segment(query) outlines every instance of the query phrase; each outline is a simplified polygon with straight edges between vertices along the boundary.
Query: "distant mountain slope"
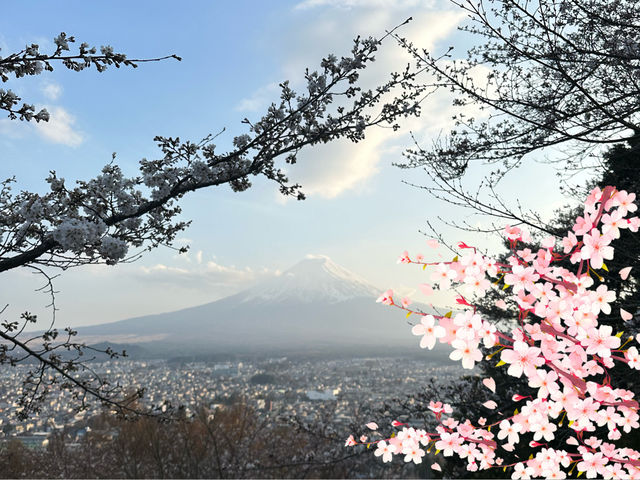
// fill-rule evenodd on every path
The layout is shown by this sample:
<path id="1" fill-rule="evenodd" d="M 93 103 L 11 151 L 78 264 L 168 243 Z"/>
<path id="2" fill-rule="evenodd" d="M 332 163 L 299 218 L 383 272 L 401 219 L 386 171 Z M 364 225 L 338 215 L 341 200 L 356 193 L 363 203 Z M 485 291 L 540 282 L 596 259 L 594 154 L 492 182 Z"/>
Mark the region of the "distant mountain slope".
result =
<path id="1" fill-rule="evenodd" d="M 418 339 L 411 334 L 410 325 L 401 311 L 374 302 L 381 291 L 356 275 L 336 264 L 326 257 L 312 256 L 303 260 L 279 276 L 232 296 L 207 304 L 172 312 L 129 319 L 102 325 L 78 328 L 79 335 L 92 341 L 106 340 L 130 343 L 181 345 L 232 351 L 244 351 L 254 349 L 303 349 L 365 347 L 379 348 L 418 349 Z"/>
<path id="2" fill-rule="evenodd" d="M 359 297 L 376 299 L 381 291 L 355 274 L 336 264 L 329 257 L 317 255 L 309 255 L 303 260 L 285 272 L 280 276 L 269 280 L 253 288 L 235 296 L 240 302 L 271 303 L 306 303 L 321 302 L 331 304 Z"/>

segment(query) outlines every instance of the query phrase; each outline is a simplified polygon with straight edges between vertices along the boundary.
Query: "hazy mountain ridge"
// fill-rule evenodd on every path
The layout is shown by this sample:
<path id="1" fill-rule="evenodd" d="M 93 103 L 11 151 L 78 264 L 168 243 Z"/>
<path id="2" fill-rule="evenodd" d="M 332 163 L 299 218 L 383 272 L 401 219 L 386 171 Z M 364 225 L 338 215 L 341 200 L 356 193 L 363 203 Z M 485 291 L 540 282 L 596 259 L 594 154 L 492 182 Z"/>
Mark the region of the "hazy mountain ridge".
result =
<path id="1" fill-rule="evenodd" d="M 377 304 L 375 300 L 381 291 L 357 275 L 336 264 L 327 257 L 309 256 L 279 276 L 239 293 L 214 302 L 177 311 L 135 318 L 94 326 L 78 328 L 79 335 L 93 342 L 109 339 L 121 343 L 142 343 L 146 346 L 157 345 L 175 346 L 182 345 L 203 349 L 234 351 L 245 351 L 255 349 L 279 350 L 337 348 L 365 348 L 369 345 L 374 349 L 397 349 L 400 354 L 404 348 L 417 349 L 418 339 L 409 332 L 411 326 L 402 312 L 394 308 Z"/>

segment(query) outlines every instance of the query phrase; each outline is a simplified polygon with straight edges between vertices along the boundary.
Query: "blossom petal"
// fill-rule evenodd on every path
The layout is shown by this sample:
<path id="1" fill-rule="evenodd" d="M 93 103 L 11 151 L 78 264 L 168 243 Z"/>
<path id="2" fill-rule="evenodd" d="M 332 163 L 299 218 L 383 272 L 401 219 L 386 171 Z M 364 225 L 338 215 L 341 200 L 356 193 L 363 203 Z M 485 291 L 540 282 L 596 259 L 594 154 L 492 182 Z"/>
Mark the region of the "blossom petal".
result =
<path id="1" fill-rule="evenodd" d="M 621 318 L 625 321 L 628 321 L 632 319 L 633 317 L 633 315 L 625 310 L 621 308 L 620 309 L 620 314 Z"/>
<path id="2" fill-rule="evenodd" d="M 496 389 L 496 387 L 495 380 L 492 378 L 491 377 L 483 379 L 482 383 L 489 389 L 493 392 L 495 393 Z"/>
<path id="3" fill-rule="evenodd" d="M 434 292 L 433 288 L 428 284 L 420 284 L 419 287 L 422 293 L 428 296 L 433 294 Z"/>
<path id="4" fill-rule="evenodd" d="M 625 267 L 619 271 L 619 274 L 622 280 L 626 280 L 627 279 L 632 268 L 633 267 Z"/>
<path id="5" fill-rule="evenodd" d="M 482 404 L 485 407 L 489 409 L 494 409 L 497 407 L 497 403 L 495 401 L 491 400 L 488 401 Z"/>

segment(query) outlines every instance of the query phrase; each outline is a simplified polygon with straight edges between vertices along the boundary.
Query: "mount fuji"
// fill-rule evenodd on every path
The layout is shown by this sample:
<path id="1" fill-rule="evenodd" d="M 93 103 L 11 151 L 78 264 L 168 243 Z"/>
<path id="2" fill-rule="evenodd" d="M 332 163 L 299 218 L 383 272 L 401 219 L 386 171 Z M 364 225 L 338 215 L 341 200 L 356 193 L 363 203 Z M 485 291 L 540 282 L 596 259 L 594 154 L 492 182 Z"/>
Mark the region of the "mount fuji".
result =
<path id="1" fill-rule="evenodd" d="M 323 349 L 338 350 L 353 348 L 418 349 L 418 339 L 411 334 L 409 322 L 401 311 L 374 302 L 382 290 L 323 256 L 309 256 L 280 275 L 239 293 L 211 303 L 172 312 L 135 318 L 94 326 L 78 328 L 79 337 L 89 341 L 109 341 L 121 343 L 137 344 L 174 350 L 181 345 L 191 349 L 234 352 L 243 351 L 318 351 Z"/>

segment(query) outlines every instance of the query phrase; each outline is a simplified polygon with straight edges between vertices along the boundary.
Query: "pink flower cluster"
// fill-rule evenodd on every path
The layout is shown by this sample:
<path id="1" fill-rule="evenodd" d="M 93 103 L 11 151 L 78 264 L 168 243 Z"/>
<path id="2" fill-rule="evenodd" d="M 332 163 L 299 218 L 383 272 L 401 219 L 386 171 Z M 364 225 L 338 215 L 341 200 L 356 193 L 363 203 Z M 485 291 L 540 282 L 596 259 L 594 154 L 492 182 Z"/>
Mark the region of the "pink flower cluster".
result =
<path id="1" fill-rule="evenodd" d="M 464 297 L 458 297 L 458 304 L 469 308 L 455 315 L 429 315 L 409 309 L 410 299 L 397 304 L 390 289 L 377 300 L 421 316 L 420 322 L 412 328 L 412 334 L 421 336 L 420 347 L 432 349 L 437 341 L 452 345 L 451 359 L 461 361 L 463 367 L 470 369 L 482 358 L 481 346 L 498 349 L 490 356 L 500 354 L 498 366 L 506 365 L 508 375 L 526 378 L 530 387 L 537 391 L 535 398 L 515 395 L 513 401 L 524 401 L 519 410 L 490 426 L 481 418 L 475 426 L 469 419 L 462 422 L 442 415 L 453 413 L 450 406 L 432 402 L 430 407 L 439 423 L 433 433 L 406 427 L 390 438 L 373 442 L 348 440 L 347 444 L 377 443 L 375 454 L 387 462 L 395 455 L 404 455 L 404 462 L 421 463 L 425 453 L 433 448 L 447 456 L 455 455 L 467 460 L 469 470 L 512 467 L 512 478 L 564 478 L 575 470 L 589 478 L 640 478 L 640 451 L 619 447 L 598 437 L 604 431 L 609 441 L 619 440 L 623 434 L 640 427 L 637 402 L 632 392 L 611 385 L 607 371 L 619 363 L 640 370 L 640 354 L 636 346 L 625 347 L 634 337 L 621 344 L 621 334 L 598 322 L 599 313 L 609 314 L 616 294 L 604 285 L 595 286 L 591 273 L 599 277 L 594 269 L 607 269 L 605 261 L 613 258 L 614 250 L 611 244 L 625 227 L 637 233 L 640 219 L 626 216 L 637 209 L 634 194 L 608 187 L 594 189 L 586 200 L 583 214 L 560 244 L 561 251 L 557 251 L 554 237 L 545 239 L 537 253 L 518 245 L 531 239 L 518 227 L 507 226 L 504 232 L 512 247 L 512 254 L 504 265 L 484 256 L 465 244 L 458 245 L 466 251 L 450 262 L 424 263 L 422 256 L 413 261 L 406 251 L 398 261 L 433 267 L 432 279 L 442 290 L 454 285 L 464 287 L 470 295 L 483 296 L 489 288 L 500 288 L 509 294 L 518 307 L 518 325 L 508 333 L 499 332 L 490 321 L 482 318 Z M 528 459 L 507 466 L 498 455 L 500 449 L 511 452 L 526 433 L 531 437 L 532 456 Z M 567 449 L 554 449 L 546 443 L 555 439 L 562 427 Z M 578 266 L 576 273 L 554 264 L 565 257 Z M 495 392 L 495 380 L 488 378 L 482 382 Z M 489 410 L 498 407 L 494 401 L 483 404 Z M 630 272 L 628 267 L 619 273 L 624 280 Z M 624 311 L 620 313 L 626 321 L 632 315 Z M 507 308 L 502 299 L 497 306 Z"/>

